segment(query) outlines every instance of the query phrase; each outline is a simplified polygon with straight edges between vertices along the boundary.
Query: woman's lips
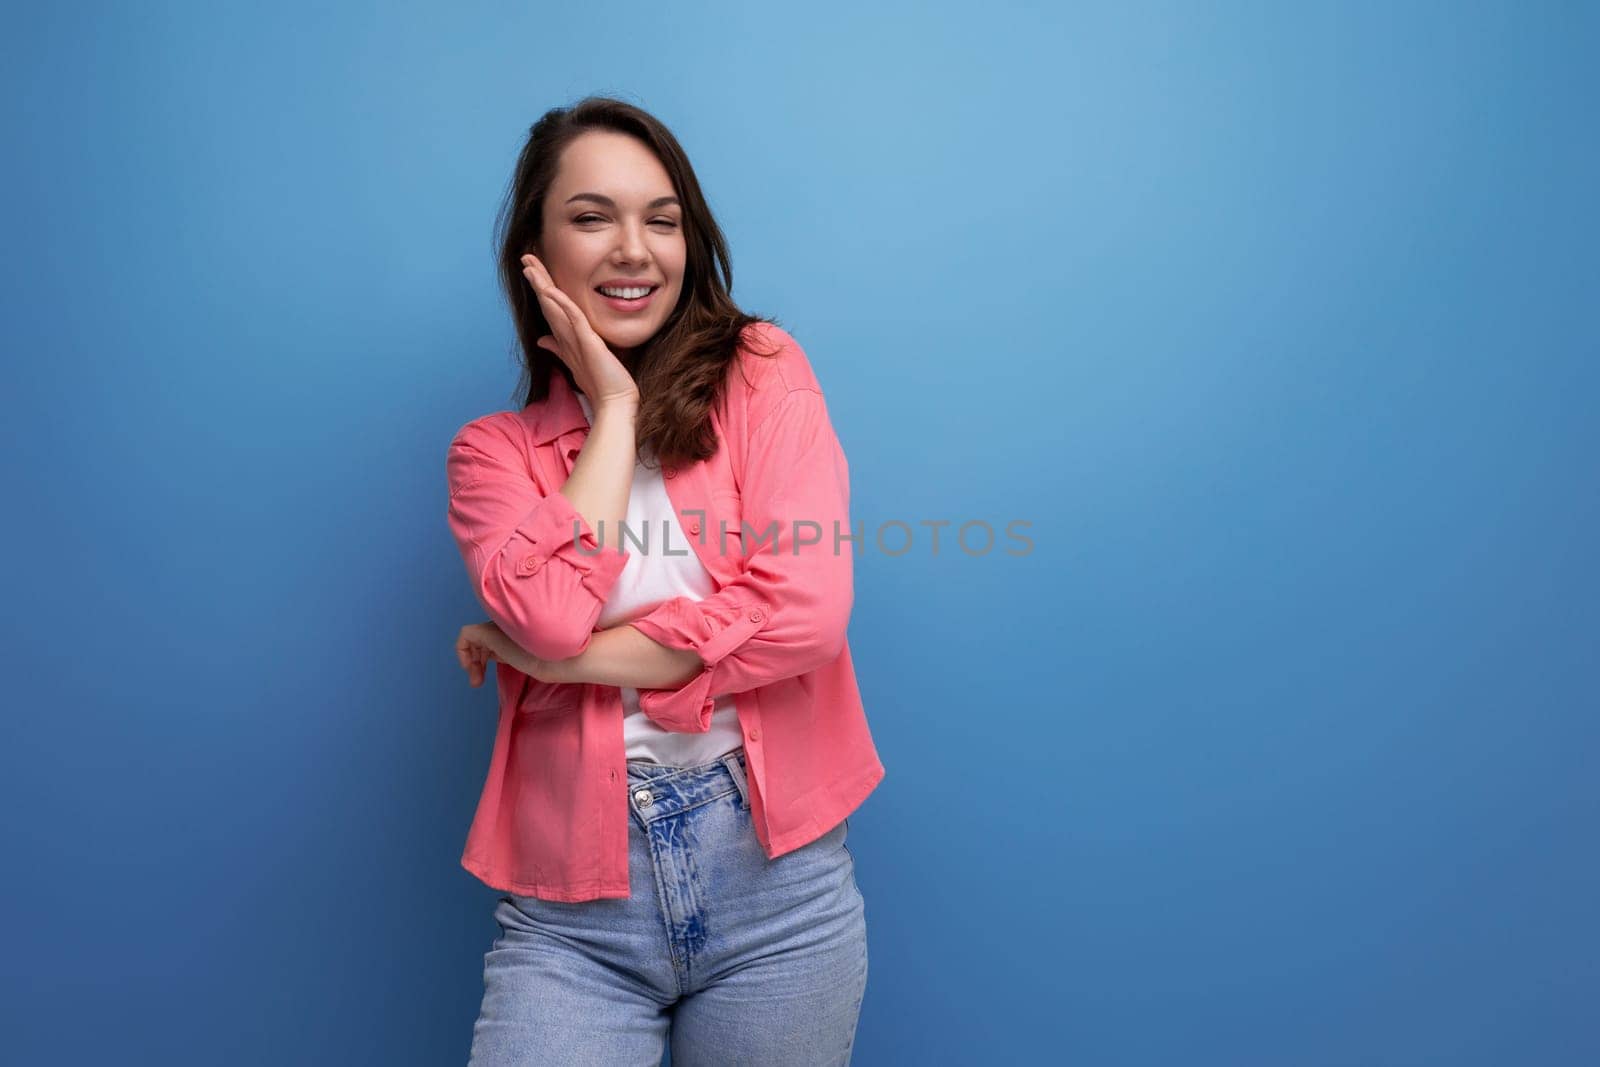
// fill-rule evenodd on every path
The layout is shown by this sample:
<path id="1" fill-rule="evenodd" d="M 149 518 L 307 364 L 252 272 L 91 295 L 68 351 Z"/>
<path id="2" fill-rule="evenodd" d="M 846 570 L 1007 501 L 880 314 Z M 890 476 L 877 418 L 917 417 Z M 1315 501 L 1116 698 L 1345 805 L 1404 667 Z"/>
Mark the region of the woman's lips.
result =
<path id="1" fill-rule="evenodd" d="M 620 312 L 634 312 L 642 310 L 647 307 L 660 288 L 656 288 L 642 297 L 631 300 L 623 299 L 609 296 L 596 289 L 597 295 L 600 295 L 607 305 Z"/>

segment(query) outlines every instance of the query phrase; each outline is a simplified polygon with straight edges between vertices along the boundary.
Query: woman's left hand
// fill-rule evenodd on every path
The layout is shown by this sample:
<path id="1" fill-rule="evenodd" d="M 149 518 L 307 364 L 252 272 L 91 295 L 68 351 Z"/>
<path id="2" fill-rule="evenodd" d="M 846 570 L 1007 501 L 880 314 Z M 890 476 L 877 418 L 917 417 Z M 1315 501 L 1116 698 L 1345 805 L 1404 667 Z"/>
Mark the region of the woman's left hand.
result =
<path id="1" fill-rule="evenodd" d="M 539 680 L 544 672 L 544 662 L 521 649 L 493 621 L 464 626 L 459 633 L 456 649 L 461 667 L 468 672 L 470 685 L 479 687 L 484 680 L 488 661 L 494 659 Z"/>

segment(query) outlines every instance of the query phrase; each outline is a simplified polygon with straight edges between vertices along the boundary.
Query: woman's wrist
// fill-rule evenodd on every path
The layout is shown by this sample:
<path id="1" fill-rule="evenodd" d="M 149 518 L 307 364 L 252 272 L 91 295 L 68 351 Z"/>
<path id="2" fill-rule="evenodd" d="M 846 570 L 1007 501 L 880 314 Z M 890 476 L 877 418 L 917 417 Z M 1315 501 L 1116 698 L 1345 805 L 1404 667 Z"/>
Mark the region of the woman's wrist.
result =
<path id="1" fill-rule="evenodd" d="M 637 397 L 613 396 L 601 398 L 594 408 L 594 420 L 598 423 L 603 419 L 607 421 L 623 421 L 630 424 L 636 421 L 640 403 Z"/>
<path id="2" fill-rule="evenodd" d="M 630 625 L 623 625 L 594 632 L 583 652 L 569 659 L 546 665 L 547 680 L 640 688 L 671 688 L 682 684 L 704 668 L 704 662 L 697 653 L 668 647 L 658 643 Z"/>
<path id="3" fill-rule="evenodd" d="M 582 662 L 586 653 L 580 653 L 576 656 L 561 660 L 533 660 L 533 670 L 524 672 L 542 682 L 557 684 L 566 684 L 579 683 L 587 680 L 582 677 Z"/>

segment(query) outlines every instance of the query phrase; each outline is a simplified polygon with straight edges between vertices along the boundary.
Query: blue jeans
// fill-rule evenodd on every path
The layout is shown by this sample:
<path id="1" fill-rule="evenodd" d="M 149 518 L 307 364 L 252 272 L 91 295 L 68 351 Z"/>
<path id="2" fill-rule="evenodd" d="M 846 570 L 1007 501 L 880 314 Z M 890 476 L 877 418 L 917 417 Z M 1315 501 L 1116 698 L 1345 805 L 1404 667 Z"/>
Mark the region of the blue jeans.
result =
<path id="1" fill-rule="evenodd" d="M 670 1038 L 672 1067 L 745 1064 L 779 1067 L 848 1065 L 868 973 L 864 907 L 846 841 L 848 818 L 811 844 L 768 860 L 753 830 L 742 748 L 704 766 L 683 768 L 628 761 L 631 897 L 568 903 L 514 895 L 500 897 L 493 915 L 502 930 L 485 957 L 485 992 L 472 1037 L 470 1067 L 658 1065 Z"/>

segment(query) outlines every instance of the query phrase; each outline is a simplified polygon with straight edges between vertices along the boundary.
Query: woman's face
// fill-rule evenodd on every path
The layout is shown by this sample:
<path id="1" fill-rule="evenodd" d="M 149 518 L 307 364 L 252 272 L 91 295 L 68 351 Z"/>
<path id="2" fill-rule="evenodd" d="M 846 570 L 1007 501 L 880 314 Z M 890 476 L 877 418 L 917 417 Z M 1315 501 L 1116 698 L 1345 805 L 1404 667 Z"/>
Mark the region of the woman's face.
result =
<path id="1" fill-rule="evenodd" d="M 582 309 L 592 327 L 618 357 L 630 365 L 634 350 L 658 332 L 677 304 L 682 288 L 686 258 L 683 213 L 668 173 L 650 149 L 631 136 L 608 131 L 589 131 L 576 138 L 563 152 L 556 177 L 543 203 L 542 236 L 533 249 L 559 288 Z M 654 288 L 643 300 L 611 299 L 598 290 L 613 286 Z"/>

